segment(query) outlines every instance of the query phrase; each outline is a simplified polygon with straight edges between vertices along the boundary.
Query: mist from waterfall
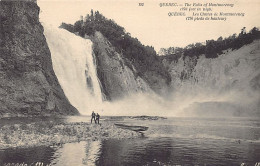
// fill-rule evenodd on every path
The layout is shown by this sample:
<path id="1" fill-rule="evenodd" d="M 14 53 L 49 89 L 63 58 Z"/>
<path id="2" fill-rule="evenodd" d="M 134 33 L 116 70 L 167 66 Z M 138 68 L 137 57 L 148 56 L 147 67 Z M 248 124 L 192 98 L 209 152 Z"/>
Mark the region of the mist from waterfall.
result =
<path id="1" fill-rule="evenodd" d="M 44 34 L 46 38 L 49 48 L 51 52 L 52 61 L 54 70 L 60 84 L 66 96 L 73 106 L 77 108 L 80 113 L 88 115 L 95 110 L 101 109 L 102 103 L 102 95 L 100 86 L 96 71 L 96 68 L 93 56 L 92 49 L 92 43 L 89 39 L 84 39 L 71 33 L 66 30 L 50 26 L 43 24 L 44 28 Z"/>
<path id="2" fill-rule="evenodd" d="M 98 77 L 96 71 L 96 63 L 92 51 L 92 43 L 90 40 L 82 38 L 66 30 L 47 25 L 43 23 L 44 28 L 44 32 L 51 54 L 54 71 L 63 90 L 72 105 L 77 108 L 80 113 L 84 115 L 89 115 L 93 111 L 101 113 L 101 115 L 117 115 L 121 116 L 132 115 L 161 115 L 160 110 L 163 110 L 163 108 L 166 103 L 164 99 L 154 94 L 148 93 L 126 94 L 126 96 L 120 100 L 111 102 L 109 101 L 103 101 L 103 97 Z"/>
<path id="3" fill-rule="evenodd" d="M 181 73 L 185 70 L 189 70 L 189 66 L 185 66 L 182 57 L 176 64 L 174 61 L 170 70 L 173 80 L 172 85 L 172 94 L 165 96 L 159 96 L 155 94 L 146 93 L 133 94 L 121 100 L 110 103 L 106 103 L 106 108 L 112 115 L 146 115 L 169 116 L 181 116 L 190 117 L 194 116 L 203 117 L 222 117 L 245 116 L 260 116 L 260 91 L 259 87 L 260 77 L 260 41 L 258 40 L 249 45 L 246 45 L 237 50 L 230 50 L 214 59 L 209 59 L 204 56 L 200 56 L 197 60 L 197 64 L 192 70 L 191 76 L 185 80 L 181 80 Z"/>
<path id="4" fill-rule="evenodd" d="M 180 80 L 179 74 L 185 69 L 183 63 L 179 61 L 177 64 L 173 64 L 171 70 L 174 80 L 172 85 L 173 93 L 167 96 L 159 96 L 154 93 L 146 93 L 126 94 L 125 98 L 111 102 L 102 100 L 102 93 L 96 71 L 95 59 L 92 52 L 92 44 L 90 40 L 82 38 L 65 30 L 44 25 L 44 31 L 51 53 L 54 70 L 61 85 L 67 97 L 73 106 L 77 108 L 81 114 L 85 114 L 89 115 L 92 111 L 98 112 L 102 115 L 112 115 L 133 116 L 142 115 L 165 116 L 230 116 L 239 115 L 246 116 L 253 112 L 259 115 L 259 103 L 260 98 L 258 86 L 260 72 L 259 67 L 259 41 L 255 42 L 249 46 L 245 46 L 240 49 L 222 55 L 215 59 L 208 59 L 202 56 L 198 60 L 197 65 L 193 68 L 192 77 L 186 80 Z"/>
<path id="5" fill-rule="evenodd" d="M 48 5 L 44 4 L 40 2 L 37 2 L 41 8 L 40 17 L 40 21 L 44 23 L 44 31 L 51 53 L 54 70 L 59 82 L 72 105 L 78 109 L 81 114 L 89 114 L 93 111 L 98 112 L 102 110 L 101 115 L 148 115 L 171 116 L 200 116 L 233 115 L 234 111 L 244 112 L 248 112 L 248 110 L 252 110 L 260 115 L 259 111 L 260 103 L 260 47 L 259 40 L 238 50 L 232 51 L 222 55 L 215 59 L 208 59 L 202 56 L 198 59 L 198 63 L 193 70 L 192 77 L 186 80 L 180 80 L 180 73 L 185 69 L 185 64 L 179 61 L 177 64 L 172 64 L 170 71 L 173 79 L 172 84 L 173 93 L 165 97 L 159 96 L 154 93 L 139 93 L 126 95 L 124 98 L 112 102 L 106 101 L 102 101 L 102 94 L 98 78 L 96 73 L 95 58 L 93 58 L 91 41 L 80 37 L 63 29 L 59 29 L 55 27 L 47 26 L 46 23 L 53 22 L 52 18 L 58 17 L 48 15 Z"/>

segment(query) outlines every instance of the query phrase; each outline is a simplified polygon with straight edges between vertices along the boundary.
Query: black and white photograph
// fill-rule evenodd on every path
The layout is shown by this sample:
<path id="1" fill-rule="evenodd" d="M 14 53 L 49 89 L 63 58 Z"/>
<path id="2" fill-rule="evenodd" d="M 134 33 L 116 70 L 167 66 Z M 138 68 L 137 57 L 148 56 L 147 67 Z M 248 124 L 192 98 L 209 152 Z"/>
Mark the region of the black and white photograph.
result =
<path id="1" fill-rule="evenodd" d="M 0 166 L 260 166 L 260 0 L 255 0 L 0 0 Z"/>

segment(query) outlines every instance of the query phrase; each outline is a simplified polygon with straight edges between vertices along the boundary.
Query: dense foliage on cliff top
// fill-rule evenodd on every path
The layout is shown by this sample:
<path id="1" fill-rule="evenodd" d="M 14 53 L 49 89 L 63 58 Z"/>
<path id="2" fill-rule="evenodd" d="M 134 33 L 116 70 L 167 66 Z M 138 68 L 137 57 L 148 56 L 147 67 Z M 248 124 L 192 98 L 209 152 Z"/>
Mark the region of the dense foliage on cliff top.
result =
<path id="1" fill-rule="evenodd" d="M 125 58 L 133 64 L 137 70 L 139 75 L 141 75 L 147 71 L 151 71 L 161 75 L 169 82 L 170 81 L 170 77 L 168 73 L 164 67 L 156 54 L 156 52 L 152 46 L 145 46 L 136 38 L 131 37 L 130 33 L 127 33 L 124 28 L 120 26 L 112 20 L 106 18 L 98 11 L 94 12 L 91 9 L 91 14 L 86 16 L 83 22 L 83 19 L 76 22 L 74 25 L 63 23 L 60 27 L 65 29 L 71 32 L 76 33 L 83 37 L 86 35 L 90 36 L 94 35 L 95 31 L 101 32 L 111 43 L 115 47 L 118 52 L 123 54 L 124 58 Z"/>
<path id="2" fill-rule="evenodd" d="M 222 54 L 224 50 L 231 49 L 233 49 L 232 50 L 241 48 L 244 45 L 252 43 L 255 39 L 260 39 L 260 33 L 259 29 L 255 27 L 248 32 L 250 33 L 246 33 L 246 29 L 244 26 L 239 34 L 239 35 L 234 34 L 224 39 L 222 38 L 224 37 L 220 37 L 216 40 L 207 40 L 205 45 L 201 43 L 199 43 L 191 44 L 183 48 L 175 47 L 163 48 L 160 50 L 160 54 L 165 55 L 169 58 L 172 57 L 172 59 L 177 60 L 182 55 L 192 57 L 196 56 L 197 57 L 204 54 L 207 58 L 217 58 L 219 54 Z"/>

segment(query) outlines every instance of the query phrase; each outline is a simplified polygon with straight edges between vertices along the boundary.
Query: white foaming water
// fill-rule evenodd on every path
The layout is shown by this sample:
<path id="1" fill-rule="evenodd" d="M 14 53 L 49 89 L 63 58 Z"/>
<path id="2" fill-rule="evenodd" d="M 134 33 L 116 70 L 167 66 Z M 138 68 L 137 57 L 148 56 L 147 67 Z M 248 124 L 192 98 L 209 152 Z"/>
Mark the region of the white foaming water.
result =
<path id="1" fill-rule="evenodd" d="M 254 80 L 259 73 L 259 65 L 257 65 L 259 61 L 259 43 L 255 42 L 238 50 L 223 55 L 213 60 L 201 57 L 198 61 L 198 65 L 195 68 L 193 74 L 199 81 L 195 83 L 192 79 L 182 82 L 182 86 L 167 100 L 156 95 L 143 93 L 139 94 L 133 94 L 117 101 L 111 102 L 102 102 L 102 95 L 98 78 L 97 79 L 95 61 L 92 55 L 92 45 L 91 41 L 82 38 L 65 30 L 51 27 L 44 25 L 45 29 L 45 34 L 52 56 L 54 70 L 65 93 L 71 104 L 77 108 L 81 114 L 90 114 L 91 111 L 102 111 L 102 115 L 152 115 L 169 116 L 194 116 L 199 115 L 191 110 L 200 110 L 199 116 L 203 115 L 207 116 L 211 116 L 212 112 L 225 116 L 233 115 L 234 110 L 241 110 L 240 106 L 244 105 L 256 108 L 254 101 L 259 99 L 259 96 L 252 92 L 250 83 L 256 82 Z M 173 70 L 177 71 L 182 70 L 183 66 L 174 66 Z M 236 101 L 243 102 L 239 105 Z M 213 109 L 216 111 L 207 111 Z"/>
<path id="2" fill-rule="evenodd" d="M 44 32 L 51 54 L 53 65 L 54 71 L 65 94 L 73 106 L 76 107 L 81 114 L 90 114 L 92 111 L 102 109 L 102 94 L 99 82 L 96 71 L 96 68 L 92 52 L 92 43 L 90 40 L 84 39 L 71 33 L 66 30 L 53 27 L 49 26 L 43 24 L 44 28 Z"/>

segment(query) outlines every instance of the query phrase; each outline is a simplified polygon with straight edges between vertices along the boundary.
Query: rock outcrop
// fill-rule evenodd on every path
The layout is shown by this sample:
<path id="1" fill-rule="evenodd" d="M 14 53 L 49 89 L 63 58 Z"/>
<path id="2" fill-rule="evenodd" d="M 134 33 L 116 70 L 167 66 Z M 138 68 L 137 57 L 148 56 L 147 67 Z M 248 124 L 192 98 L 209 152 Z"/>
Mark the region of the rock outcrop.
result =
<path id="1" fill-rule="evenodd" d="M 35 115 L 51 115 L 55 114 L 60 115 L 74 115 L 79 113 L 68 101 L 57 79 L 53 70 L 50 52 L 43 34 L 43 28 L 39 21 L 39 8 L 36 3 L 24 1 L 2 1 L 0 4 L 0 117 L 8 113 L 12 116 Z"/>
<path id="2" fill-rule="evenodd" d="M 179 61 L 169 61 L 165 58 L 162 63 L 167 67 L 172 79 L 171 85 L 175 92 L 180 93 L 184 96 L 192 96 L 196 103 L 195 103 L 186 109 L 190 111 L 195 108 L 200 116 L 207 115 L 208 111 L 210 115 L 213 112 L 220 115 L 226 112 L 233 110 L 233 115 L 260 115 L 260 87 L 260 40 L 256 40 L 252 43 L 244 46 L 236 50 L 228 50 L 223 54 L 213 59 L 207 58 L 203 55 L 196 57 L 182 57 L 177 60 Z M 196 96 L 199 97 L 197 101 L 195 100 Z M 201 102 L 202 97 L 204 101 Z"/>
<path id="3" fill-rule="evenodd" d="M 199 56 L 199 58 L 195 57 L 182 57 L 177 61 L 171 61 L 163 60 L 164 65 L 167 67 L 172 78 L 172 86 L 178 89 L 186 83 L 188 83 L 192 86 L 196 86 L 203 87 L 203 89 L 207 88 L 214 89 L 220 92 L 226 91 L 232 89 L 236 89 L 240 88 L 254 91 L 260 89 L 253 87 L 258 87 L 259 83 L 260 68 L 259 64 L 260 60 L 260 41 L 256 39 L 252 44 L 246 45 L 241 48 L 237 50 L 229 50 L 224 53 L 217 58 L 211 59 L 212 58 L 207 58 L 203 55 Z"/>
<path id="4" fill-rule="evenodd" d="M 166 95 L 169 91 L 169 85 L 171 81 L 171 78 L 168 72 L 162 64 L 153 47 L 143 45 L 137 38 L 131 37 L 130 33 L 128 33 L 119 25 L 110 19 L 107 18 L 97 11 L 94 14 L 92 13 L 91 17 L 87 17 L 86 20 L 80 20 L 75 22 L 74 25 L 62 23 L 60 27 L 80 36 L 91 39 L 94 44 L 94 49 L 97 59 L 97 66 L 98 76 L 103 87 L 103 91 L 107 98 L 112 100 L 129 94 L 130 93 L 150 90 L 160 95 Z"/>
<path id="5" fill-rule="evenodd" d="M 106 96 L 108 100 L 114 100 L 123 97 L 132 93 L 151 92 L 150 86 L 139 76 L 138 76 L 136 71 L 133 65 L 129 62 L 120 54 L 119 54 L 106 38 L 99 32 L 95 32 L 95 36 L 91 37 L 93 44 L 93 50 L 95 54 L 96 58 L 97 66 L 97 73 L 101 83 L 103 92 Z"/>

